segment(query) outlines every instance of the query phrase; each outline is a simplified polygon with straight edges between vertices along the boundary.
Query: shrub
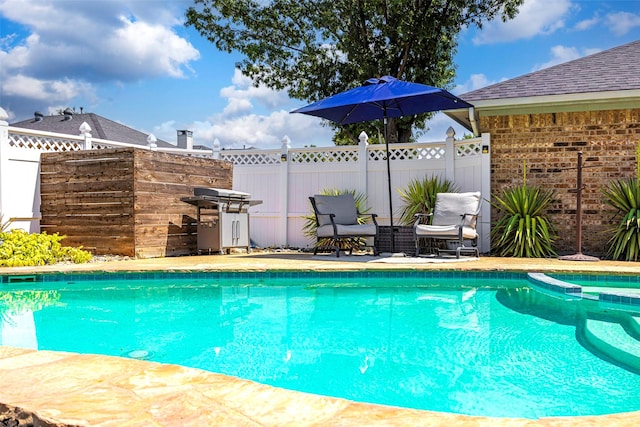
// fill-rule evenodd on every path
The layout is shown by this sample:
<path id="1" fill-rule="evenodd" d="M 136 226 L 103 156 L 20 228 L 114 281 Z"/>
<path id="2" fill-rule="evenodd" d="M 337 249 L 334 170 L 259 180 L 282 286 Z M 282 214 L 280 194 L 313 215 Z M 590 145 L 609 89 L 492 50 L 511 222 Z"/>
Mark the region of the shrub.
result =
<path id="1" fill-rule="evenodd" d="M 66 236 L 59 236 L 57 233 L 50 235 L 45 232 L 39 233 L 29 233 L 23 230 L 17 229 L 0 232 L 0 266 L 5 266 L 9 267 L 18 266 L 34 266 L 52 264 L 63 262 L 82 263 L 87 262 L 92 259 L 92 254 L 79 248 L 61 246 L 60 242 Z"/>
<path id="2" fill-rule="evenodd" d="M 443 192 L 458 192 L 458 188 L 450 180 L 442 179 L 438 176 L 426 176 L 421 179 L 413 179 L 408 183 L 406 188 L 398 190 L 404 206 L 400 212 L 400 220 L 403 225 L 413 225 L 416 219 L 414 214 L 430 214 L 434 208 L 436 195 Z"/>
<path id="3" fill-rule="evenodd" d="M 42 291 L 24 290 L 26 291 L 0 292 L 0 320 L 6 315 L 17 315 L 29 311 L 33 312 L 38 311 L 45 307 L 57 304 L 61 296 L 59 292 L 54 290 Z M 9 318 L 5 321 L 11 321 Z"/>
<path id="4" fill-rule="evenodd" d="M 640 184 L 636 178 L 630 178 L 615 180 L 602 190 L 605 197 L 605 203 L 616 209 L 616 216 L 621 218 L 617 225 L 612 228 L 613 235 L 608 243 L 607 256 L 613 259 L 619 260 L 636 261 L 640 260 Z"/>
<path id="5" fill-rule="evenodd" d="M 499 219 L 491 229 L 492 247 L 492 252 L 499 256 L 530 257 L 547 257 L 556 255 L 552 245 L 558 236 L 555 228 L 546 215 L 546 211 L 554 195 L 553 190 L 544 190 L 536 186 L 528 186 L 526 181 L 520 186 L 504 190 L 501 196 L 495 196 L 492 206 L 498 210 Z"/>

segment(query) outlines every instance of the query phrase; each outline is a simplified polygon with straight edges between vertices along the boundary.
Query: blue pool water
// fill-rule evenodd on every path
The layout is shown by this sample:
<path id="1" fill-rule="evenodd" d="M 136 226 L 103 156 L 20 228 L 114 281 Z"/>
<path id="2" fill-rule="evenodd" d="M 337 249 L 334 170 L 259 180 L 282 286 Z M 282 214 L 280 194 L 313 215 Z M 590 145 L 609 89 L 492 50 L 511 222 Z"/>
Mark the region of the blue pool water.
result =
<path id="1" fill-rule="evenodd" d="M 91 276 L 61 276 L 50 282 L 22 283 L 0 283 L 0 344 L 55 350 L 123 356 L 184 365 L 240 377 L 280 387 L 367 402 L 465 414 L 505 417 L 529 417 L 591 415 L 640 410 L 640 375 L 598 358 L 576 339 L 577 326 L 587 313 L 608 316 L 592 300 L 569 304 L 531 290 L 523 276 L 469 274 L 397 275 L 363 273 L 347 275 L 282 274 L 230 275 L 159 275 L 148 280 L 128 280 L 126 275 L 111 276 L 116 280 L 89 280 Z"/>

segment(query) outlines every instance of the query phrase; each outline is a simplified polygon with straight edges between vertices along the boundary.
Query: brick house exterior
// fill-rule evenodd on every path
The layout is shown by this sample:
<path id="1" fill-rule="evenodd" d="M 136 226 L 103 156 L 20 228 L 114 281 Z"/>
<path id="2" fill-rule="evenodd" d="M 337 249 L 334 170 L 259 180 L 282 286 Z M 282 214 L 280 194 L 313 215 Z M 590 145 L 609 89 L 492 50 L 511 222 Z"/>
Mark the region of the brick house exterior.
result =
<path id="1" fill-rule="evenodd" d="M 549 214 L 552 222 L 560 231 L 556 246 L 559 254 L 576 253 L 576 206 L 577 152 L 583 152 L 582 233 L 582 253 L 603 257 L 610 237 L 609 227 L 615 223 L 614 211 L 605 204 L 602 189 L 614 179 L 637 176 L 637 152 L 640 141 L 640 41 L 637 41 L 464 94 L 459 96 L 476 107 L 466 117 L 464 112 L 450 113 L 452 117 L 473 131 L 491 133 L 491 184 L 493 194 L 500 194 L 505 188 L 523 183 L 523 169 L 526 164 L 528 183 L 555 190 L 555 198 Z M 495 210 L 491 217 L 498 218 Z"/>

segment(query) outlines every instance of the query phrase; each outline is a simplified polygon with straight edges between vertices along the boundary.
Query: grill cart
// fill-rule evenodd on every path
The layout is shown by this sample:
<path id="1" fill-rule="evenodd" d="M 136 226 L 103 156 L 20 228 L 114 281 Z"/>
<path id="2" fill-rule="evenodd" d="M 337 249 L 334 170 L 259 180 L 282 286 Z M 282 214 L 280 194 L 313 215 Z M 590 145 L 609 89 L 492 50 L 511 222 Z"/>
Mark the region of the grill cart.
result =
<path id="1" fill-rule="evenodd" d="M 194 188 L 194 196 L 182 197 L 181 201 L 197 206 L 197 248 L 199 253 L 227 253 L 230 248 L 245 248 L 250 253 L 249 213 L 249 207 L 261 204 L 262 200 L 250 200 L 250 194 L 233 190 L 213 188 Z"/>

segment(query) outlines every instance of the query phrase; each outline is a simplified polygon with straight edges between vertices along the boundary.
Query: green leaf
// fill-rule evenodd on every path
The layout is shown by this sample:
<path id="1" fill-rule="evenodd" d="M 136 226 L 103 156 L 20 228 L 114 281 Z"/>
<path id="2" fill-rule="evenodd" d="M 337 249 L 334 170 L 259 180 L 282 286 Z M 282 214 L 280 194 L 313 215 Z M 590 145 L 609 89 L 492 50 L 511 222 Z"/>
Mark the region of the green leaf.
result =
<path id="1" fill-rule="evenodd" d="M 493 225 L 491 230 L 492 246 L 492 252 L 499 256 L 536 257 L 556 256 L 552 245 L 557 237 L 556 230 L 546 216 L 546 211 L 553 198 L 553 191 L 537 188 L 536 186 L 523 185 L 506 189 L 500 194 L 495 196 L 492 205 L 498 212 L 498 219 Z"/>
<path id="2" fill-rule="evenodd" d="M 603 189 L 602 192 L 605 197 L 605 203 L 615 209 L 616 216 L 620 218 L 618 223 L 610 229 L 612 236 L 608 243 L 607 256 L 616 260 L 620 259 L 630 261 L 637 261 L 640 256 L 640 186 L 637 179 L 632 178 L 616 179 Z"/>
<path id="3" fill-rule="evenodd" d="M 430 214 L 434 207 L 437 193 L 447 192 L 459 192 L 458 187 L 451 182 L 436 175 L 426 176 L 421 179 L 414 179 L 409 182 L 406 187 L 398 190 L 398 192 L 403 202 L 403 206 L 399 212 L 400 222 L 405 225 L 413 225 L 416 219 L 414 214 Z"/>

